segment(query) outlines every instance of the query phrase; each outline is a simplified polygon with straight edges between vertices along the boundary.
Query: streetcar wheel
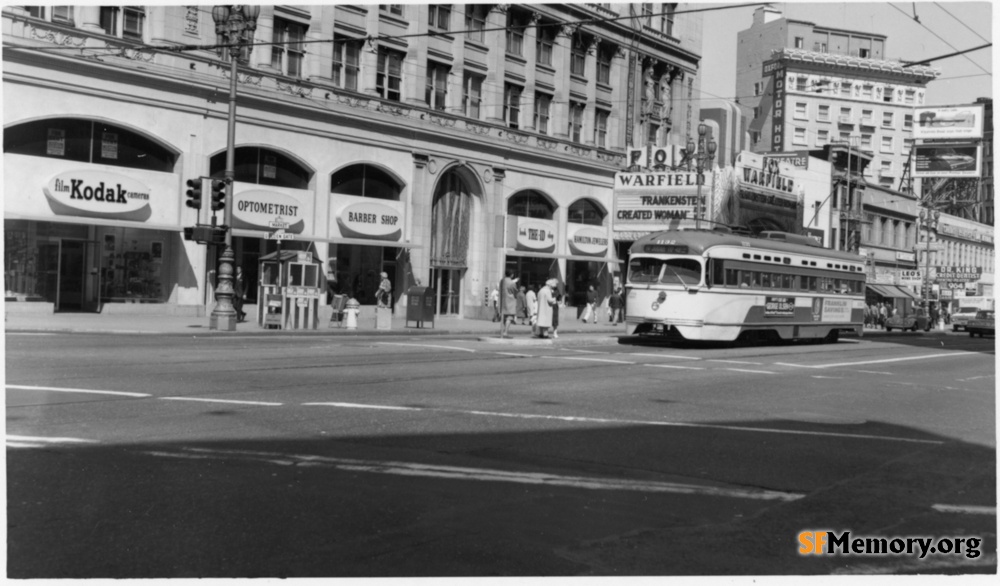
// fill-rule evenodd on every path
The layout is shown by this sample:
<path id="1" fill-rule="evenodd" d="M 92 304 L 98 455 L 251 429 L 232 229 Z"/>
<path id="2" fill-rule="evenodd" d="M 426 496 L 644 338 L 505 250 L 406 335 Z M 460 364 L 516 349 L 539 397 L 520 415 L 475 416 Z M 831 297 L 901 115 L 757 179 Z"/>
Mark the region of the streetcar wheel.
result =
<path id="1" fill-rule="evenodd" d="M 829 343 L 834 343 L 838 342 L 839 338 L 839 330 L 831 330 L 824 339 L 824 342 Z"/>

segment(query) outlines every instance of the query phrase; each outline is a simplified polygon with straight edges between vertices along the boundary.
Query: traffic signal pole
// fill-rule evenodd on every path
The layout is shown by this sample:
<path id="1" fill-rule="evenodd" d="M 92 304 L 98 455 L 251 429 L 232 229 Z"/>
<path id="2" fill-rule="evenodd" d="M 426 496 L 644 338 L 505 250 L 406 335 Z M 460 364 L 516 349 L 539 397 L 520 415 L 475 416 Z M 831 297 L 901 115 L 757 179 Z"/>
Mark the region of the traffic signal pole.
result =
<path id="1" fill-rule="evenodd" d="M 211 314 L 209 326 L 209 330 L 236 331 L 237 313 L 233 305 L 234 287 L 233 289 L 235 256 L 232 246 L 232 218 L 235 153 L 235 135 L 238 57 L 234 54 L 230 59 L 230 87 L 227 138 L 226 167 L 225 172 L 226 192 L 225 205 L 223 209 L 223 223 L 226 228 L 225 232 L 224 249 L 218 259 L 216 279 L 217 283 L 215 292 L 216 304 Z"/>

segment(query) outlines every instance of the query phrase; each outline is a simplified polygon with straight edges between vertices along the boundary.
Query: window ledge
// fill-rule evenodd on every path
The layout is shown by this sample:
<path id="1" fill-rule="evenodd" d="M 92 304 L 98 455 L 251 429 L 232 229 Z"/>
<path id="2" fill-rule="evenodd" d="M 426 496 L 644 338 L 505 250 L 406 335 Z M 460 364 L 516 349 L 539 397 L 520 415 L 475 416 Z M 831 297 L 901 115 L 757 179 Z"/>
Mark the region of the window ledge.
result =
<path id="1" fill-rule="evenodd" d="M 405 18 L 383 12 L 379 13 L 380 20 L 401 26 L 406 27 L 410 24 Z"/>
<path id="2" fill-rule="evenodd" d="M 432 38 L 440 38 L 452 42 L 454 41 L 454 35 L 450 31 L 442 29 L 435 27 L 429 27 L 427 35 Z"/>
<path id="3" fill-rule="evenodd" d="M 514 54 L 507 52 L 509 53 L 505 53 L 506 60 L 524 66 L 527 64 L 527 60 L 521 55 Z"/>

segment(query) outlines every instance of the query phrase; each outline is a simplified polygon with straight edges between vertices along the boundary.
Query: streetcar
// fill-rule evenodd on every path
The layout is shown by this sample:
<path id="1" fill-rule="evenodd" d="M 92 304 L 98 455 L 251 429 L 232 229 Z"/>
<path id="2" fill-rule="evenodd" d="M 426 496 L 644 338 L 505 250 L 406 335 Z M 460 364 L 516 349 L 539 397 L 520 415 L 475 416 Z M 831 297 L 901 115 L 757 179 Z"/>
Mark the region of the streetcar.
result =
<path id="1" fill-rule="evenodd" d="M 711 230 L 669 230 L 651 234 L 636 240 L 630 248 L 626 286 L 626 321 L 629 334 L 660 335 L 694 341 L 730 341 L 756 339 L 765 341 L 804 340 L 835 342 L 841 333 L 851 332 L 862 337 L 865 302 L 865 262 L 859 255 L 824 248 L 810 237 L 782 232 L 763 232 L 757 236 L 735 234 L 729 229 Z"/>

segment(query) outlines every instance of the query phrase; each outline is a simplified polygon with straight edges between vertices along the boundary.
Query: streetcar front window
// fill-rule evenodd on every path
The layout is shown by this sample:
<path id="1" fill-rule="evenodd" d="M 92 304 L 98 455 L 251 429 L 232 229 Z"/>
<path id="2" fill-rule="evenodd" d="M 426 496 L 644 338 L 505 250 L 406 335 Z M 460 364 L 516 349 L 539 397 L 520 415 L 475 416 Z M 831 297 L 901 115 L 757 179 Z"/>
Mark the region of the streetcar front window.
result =
<path id="1" fill-rule="evenodd" d="M 661 284 L 691 286 L 696 286 L 701 282 L 702 266 L 698 260 L 683 258 L 664 259 L 647 257 L 632 258 L 629 263 L 629 282 L 637 284 Z"/>

